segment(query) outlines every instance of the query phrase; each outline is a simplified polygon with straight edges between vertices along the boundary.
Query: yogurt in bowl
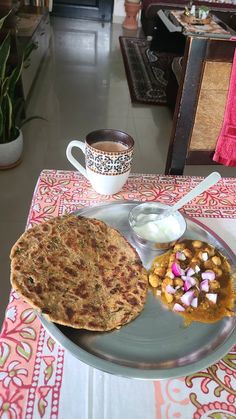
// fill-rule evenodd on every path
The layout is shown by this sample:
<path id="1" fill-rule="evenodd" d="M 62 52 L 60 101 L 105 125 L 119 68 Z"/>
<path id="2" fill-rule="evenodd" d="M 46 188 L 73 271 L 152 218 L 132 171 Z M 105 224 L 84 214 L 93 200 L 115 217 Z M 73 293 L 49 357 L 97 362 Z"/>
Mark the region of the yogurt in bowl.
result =
<path id="1" fill-rule="evenodd" d="M 182 237 L 186 230 L 186 221 L 179 211 L 171 214 L 168 213 L 171 208 L 170 206 L 156 202 L 147 202 L 136 206 L 130 211 L 129 218 L 129 223 L 132 230 L 134 239 L 141 245 L 153 249 L 167 249 L 171 247 Z"/>

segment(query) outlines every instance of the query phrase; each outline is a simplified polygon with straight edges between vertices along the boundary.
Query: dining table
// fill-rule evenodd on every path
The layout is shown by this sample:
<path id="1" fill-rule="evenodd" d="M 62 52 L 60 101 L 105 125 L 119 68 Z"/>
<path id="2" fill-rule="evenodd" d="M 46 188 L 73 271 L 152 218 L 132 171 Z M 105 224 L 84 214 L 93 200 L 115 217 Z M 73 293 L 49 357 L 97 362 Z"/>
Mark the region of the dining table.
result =
<path id="1" fill-rule="evenodd" d="M 50 334 L 35 310 L 12 289 L 10 293 L 0 336 L 0 418 L 33 419 L 42 418 L 59 419 L 150 419 L 169 418 L 198 419 L 202 418 L 227 419 L 236 418 L 236 347 L 235 342 L 229 350 L 213 363 L 197 371 L 190 369 L 187 375 L 162 378 L 131 377 L 101 369 L 82 361 Z M 160 202 L 171 206 L 201 181 L 203 177 L 191 176 L 168 176 L 160 174 L 130 174 L 128 180 L 120 192 L 112 196 L 100 195 L 93 190 L 88 180 L 76 171 L 56 170 L 43 170 L 39 175 L 33 194 L 26 225 L 27 229 L 58 216 L 102 204 L 125 202 Z M 199 222 L 217 234 L 232 251 L 236 253 L 236 178 L 221 178 L 216 184 L 183 207 L 181 211 L 183 215 Z"/>

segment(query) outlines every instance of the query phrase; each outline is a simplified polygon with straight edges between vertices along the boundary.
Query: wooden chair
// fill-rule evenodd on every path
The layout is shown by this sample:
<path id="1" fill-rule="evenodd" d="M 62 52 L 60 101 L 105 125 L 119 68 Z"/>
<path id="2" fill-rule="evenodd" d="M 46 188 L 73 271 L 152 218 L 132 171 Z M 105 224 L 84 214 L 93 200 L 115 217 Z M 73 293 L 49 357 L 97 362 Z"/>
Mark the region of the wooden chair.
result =
<path id="1" fill-rule="evenodd" d="M 212 160 L 218 136 L 222 125 L 229 86 L 232 65 L 236 43 L 227 39 L 206 38 L 189 36 L 187 39 L 183 61 L 183 68 L 176 103 L 174 114 L 173 123 L 165 171 L 165 174 L 183 175 L 185 165 L 197 164 L 201 165 L 208 164 L 215 164 Z"/>

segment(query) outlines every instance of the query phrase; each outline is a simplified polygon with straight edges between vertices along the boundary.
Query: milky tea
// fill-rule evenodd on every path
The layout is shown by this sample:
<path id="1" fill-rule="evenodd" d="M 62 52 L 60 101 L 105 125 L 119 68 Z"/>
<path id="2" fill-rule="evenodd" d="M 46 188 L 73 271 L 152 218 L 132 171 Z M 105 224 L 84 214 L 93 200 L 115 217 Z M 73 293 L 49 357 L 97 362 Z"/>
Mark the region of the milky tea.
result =
<path id="1" fill-rule="evenodd" d="M 120 191 L 127 180 L 130 172 L 134 149 L 134 142 L 133 138 L 124 132 L 110 129 L 104 129 L 100 130 L 94 131 L 87 135 L 85 141 L 80 141 L 74 140 L 69 143 L 66 150 L 66 155 L 71 164 L 84 176 L 89 180 L 94 190 L 101 194 L 108 195 L 112 195 Z M 78 162 L 72 154 L 72 148 L 80 148 L 85 156 L 85 168 Z"/>
<path id="2" fill-rule="evenodd" d="M 105 152 L 119 152 L 124 151 L 128 149 L 128 145 L 124 144 L 125 143 L 111 141 L 107 140 L 109 141 L 99 141 L 92 144 L 90 145 L 94 148 Z"/>

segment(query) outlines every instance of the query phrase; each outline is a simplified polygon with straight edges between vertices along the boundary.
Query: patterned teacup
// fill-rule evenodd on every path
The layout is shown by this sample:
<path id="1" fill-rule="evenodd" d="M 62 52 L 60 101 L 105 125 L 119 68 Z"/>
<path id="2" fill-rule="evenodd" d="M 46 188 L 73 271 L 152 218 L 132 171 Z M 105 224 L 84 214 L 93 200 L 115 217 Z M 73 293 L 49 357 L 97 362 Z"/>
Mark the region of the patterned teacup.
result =
<path id="1" fill-rule="evenodd" d="M 74 140 L 69 143 L 66 150 L 66 155 L 71 164 L 87 178 L 96 192 L 106 195 L 111 195 L 120 191 L 127 180 L 130 172 L 134 148 L 134 139 L 126 133 L 121 131 L 110 129 L 103 129 L 101 130 L 93 131 L 86 136 L 85 142 Z M 75 147 L 80 148 L 85 155 L 85 161 L 86 169 L 78 162 L 72 154 L 72 148 Z"/>

